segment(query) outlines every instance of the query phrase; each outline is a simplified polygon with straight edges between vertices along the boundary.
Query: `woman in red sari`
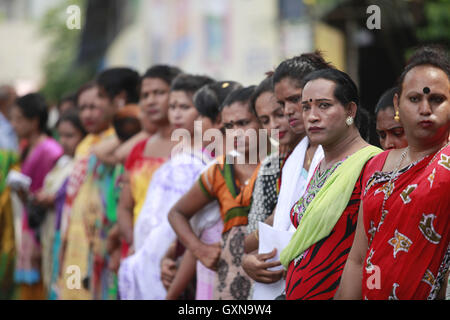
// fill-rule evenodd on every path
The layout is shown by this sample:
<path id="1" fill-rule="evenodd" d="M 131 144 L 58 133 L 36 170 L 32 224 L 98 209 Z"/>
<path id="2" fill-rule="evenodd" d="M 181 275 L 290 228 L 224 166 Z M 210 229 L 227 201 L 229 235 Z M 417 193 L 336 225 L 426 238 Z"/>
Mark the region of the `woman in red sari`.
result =
<path id="1" fill-rule="evenodd" d="M 304 193 L 291 209 L 290 215 L 291 221 L 296 230 L 287 247 L 280 253 L 280 261 L 287 270 L 285 291 L 287 300 L 327 300 L 333 298 L 338 287 L 343 269 L 355 235 L 358 213 L 362 191 L 361 177 L 368 160 L 382 151 L 378 148 L 370 145 L 361 137 L 358 129 L 359 119 L 359 99 L 357 87 L 348 75 L 336 69 L 325 69 L 312 72 L 305 77 L 301 100 L 305 129 L 312 144 L 323 146 L 324 158 L 317 166 Z"/>
<path id="2" fill-rule="evenodd" d="M 364 191 L 355 239 L 343 275 L 342 284 L 336 296 L 343 299 L 430 299 L 443 298 L 450 261 L 450 199 L 447 194 L 450 189 L 450 148 L 448 142 L 450 123 L 450 64 L 446 53 L 434 48 L 422 48 L 413 55 L 400 78 L 400 92 L 393 98 L 397 121 L 401 118 L 409 145 L 404 149 L 386 151 L 373 159 L 368 163 L 363 180 Z"/>

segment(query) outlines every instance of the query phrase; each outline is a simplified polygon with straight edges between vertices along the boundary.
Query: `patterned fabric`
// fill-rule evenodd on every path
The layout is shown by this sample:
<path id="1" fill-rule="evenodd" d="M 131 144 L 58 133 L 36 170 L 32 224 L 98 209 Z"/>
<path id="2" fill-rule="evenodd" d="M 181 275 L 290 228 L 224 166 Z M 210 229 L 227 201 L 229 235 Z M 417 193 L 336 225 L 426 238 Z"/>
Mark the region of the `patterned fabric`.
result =
<path id="1" fill-rule="evenodd" d="M 62 211 L 60 225 L 60 232 L 63 239 L 67 230 L 71 212 L 72 210 L 72 206 L 82 185 L 86 179 L 90 154 L 92 149 L 95 145 L 115 136 L 115 132 L 112 127 L 99 134 L 89 134 L 81 141 L 77 147 L 75 154 L 75 162 L 73 170 L 69 178 L 66 190 L 66 195 Z"/>
<path id="2" fill-rule="evenodd" d="M 328 300 L 333 298 L 338 287 L 343 269 L 349 252 L 352 245 L 356 228 L 362 186 L 360 176 L 355 185 L 349 201 L 344 211 L 328 236 L 314 244 L 297 258 L 291 261 L 288 267 L 286 279 L 286 299 L 291 300 Z M 342 161 L 337 163 L 330 169 L 321 174 L 316 170 L 310 182 L 304 195 L 292 209 L 291 214 L 291 221 L 297 229 L 306 209 L 331 175 L 343 163 Z"/>
<path id="3" fill-rule="evenodd" d="M 66 246 L 63 256 L 60 285 L 60 299 L 107 300 L 117 300 L 117 278 L 108 268 L 109 256 L 106 249 L 107 236 L 117 220 L 116 207 L 120 192 L 119 178 L 123 171 L 122 165 L 113 167 L 104 165 L 97 161 L 96 157 L 92 155 L 89 160 L 86 179 L 80 188 L 73 204 L 67 231 L 65 236 Z M 66 284 L 70 282 L 71 270 L 72 266 L 78 266 L 82 284 L 80 289 L 75 290 Z"/>
<path id="4" fill-rule="evenodd" d="M 16 283 L 23 283 L 29 285 L 36 284 L 41 281 L 41 246 L 39 238 L 39 232 L 30 228 L 28 221 L 28 211 L 24 208 L 22 215 L 22 233 L 21 246 L 18 253 L 18 260 L 16 268 L 15 277 Z M 21 172 L 31 178 L 32 182 L 30 186 L 31 195 L 35 193 L 43 187 L 44 179 L 48 172 L 52 169 L 56 162 L 63 153 L 62 147 L 52 138 L 46 138 L 30 152 L 22 165 Z"/>
<path id="5" fill-rule="evenodd" d="M 280 261 L 286 269 L 290 262 L 296 259 L 309 248 L 316 243 L 329 236 L 336 224 L 347 207 L 353 193 L 355 185 L 358 180 L 363 169 L 369 159 L 383 151 L 379 148 L 369 145 L 355 152 L 339 165 L 339 166 L 327 179 L 314 198 L 301 214 L 301 219 L 288 245 L 283 250 L 280 255 Z"/>
<path id="6" fill-rule="evenodd" d="M 42 254 L 42 272 L 44 288 L 49 292 L 50 290 L 50 284 L 52 275 L 53 255 L 53 246 L 55 238 L 55 230 L 56 208 L 47 210 L 45 219 L 40 227 Z M 57 162 L 53 169 L 45 176 L 44 185 L 42 191 L 47 195 L 56 195 L 58 191 L 62 186 L 69 176 L 73 169 L 73 159 L 65 154 Z"/>
<path id="7" fill-rule="evenodd" d="M 53 240 L 51 256 L 52 257 L 51 264 L 51 273 L 48 296 L 48 300 L 54 300 L 58 299 L 59 294 L 58 281 L 60 269 L 60 260 L 62 239 L 61 234 L 61 225 L 62 213 L 67 190 L 68 180 L 67 178 L 61 187 L 57 192 L 55 200 L 55 211 L 54 240 Z"/>
<path id="8" fill-rule="evenodd" d="M 125 164 L 125 168 L 129 174 L 131 192 L 135 204 L 133 210 L 134 223 L 135 223 L 141 210 L 145 200 L 145 196 L 150 182 L 154 173 L 167 159 L 162 158 L 148 157 L 144 156 L 144 153 L 148 140 L 146 139 L 138 143 L 137 143 L 130 153 Z"/>
<path id="9" fill-rule="evenodd" d="M 243 254 L 244 254 L 244 243 L 246 232 L 246 226 L 242 226 L 233 227 L 222 235 L 221 249 L 222 249 L 218 267 L 216 282 L 216 288 L 214 294 L 214 300 L 248 300 L 250 296 L 250 291 L 252 284 L 252 280 L 248 276 L 241 266 Z"/>
<path id="10" fill-rule="evenodd" d="M 281 180 L 281 188 L 278 196 L 278 200 L 274 216 L 273 228 L 286 231 L 288 230 L 295 231 L 290 219 L 290 214 L 292 207 L 300 198 L 304 193 L 309 182 L 319 162 L 323 159 L 324 155 L 322 147 L 318 146 L 312 160 L 306 179 L 303 178 L 304 164 L 305 154 L 309 145 L 309 141 L 306 136 L 295 148 L 283 165 L 281 177 L 289 177 Z"/>
<path id="11" fill-rule="evenodd" d="M 15 246 L 14 217 L 9 188 L 6 187 L 6 176 L 11 169 L 19 170 L 18 166 L 19 160 L 18 155 L 12 151 L 0 150 L 0 300 L 13 298 L 12 297 L 14 285 L 13 280 L 16 249 Z"/>
<path id="12" fill-rule="evenodd" d="M 249 234 L 258 229 L 258 221 L 265 221 L 272 213 L 277 203 L 278 195 L 278 191 L 277 184 L 279 180 L 282 166 L 286 158 L 284 155 L 280 156 L 278 154 L 274 154 L 268 156 L 262 161 L 255 184 L 253 194 L 252 205 L 249 212 L 248 217 L 247 233 Z"/>
<path id="13" fill-rule="evenodd" d="M 235 226 L 244 225 L 248 225 L 248 214 L 250 207 L 254 186 L 258 172 L 259 166 L 255 169 L 253 174 L 245 186 L 241 186 L 239 181 L 235 178 L 234 165 L 226 159 L 227 155 L 223 155 L 200 176 L 199 181 L 200 187 L 206 196 L 212 199 L 217 199 L 220 205 L 222 219 L 224 223 L 223 233 L 225 233 Z"/>
<path id="14" fill-rule="evenodd" d="M 450 147 L 448 146 L 440 152 L 427 156 L 399 171 L 389 184 L 392 173 L 380 172 L 390 151 L 383 153 L 369 162 L 367 172 L 363 182 L 365 187 L 363 198 L 364 226 L 369 245 L 364 265 L 362 288 L 363 299 L 435 299 L 443 283 L 445 274 L 448 270 L 450 263 L 450 199 L 447 192 L 450 188 Z M 375 265 L 381 274 L 378 285 L 371 280 Z M 386 199 L 383 213 L 381 212 L 383 199 Z"/>
<path id="15" fill-rule="evenodd" d="M 294 149 L 283 164 L 280 178 L 281 184 L 274 216 L 273 228 L 276 230 L 294 232 L 295 228 L 291 222 L 290 217 L 290 212 L 293 206 L 304 193 L 309 181 L 314 173 L 318 164 L 323 158 L 324 154 L 321 146 L 318 146 L 315 152 L 310 166 L 308 172 L 304 168 L 305 155 L 309 145 L 309 141 L 306 136 Z M 255 282 L 253 289 L 253 299 L 260 299 L 260 297 L 275 299 L 285 290 L 285 279 L 283 278 L 277 282 L 269 284 Z M 257 253 L 268 253 L 262 251 L 260 246 Z M 281 177 L 288 177 L 284 179 Z"/>
<path id="16" fill-rule="evenodd" d="M 161 166 L 154 174 L 147 191 L 144 204 L 134 227 L 134 241 L 135 253 L 122 261 L 119 270 L 119 284 L 120 298 L 124 300 L 164 300 L 167 293 L 162 283 L 161 278 L 160 262 L 172 242 L 177 238 L 167 218 L 170 209 L 191 187 L 207 164 L 206 160 L 212 159 L 204 154 L 195 154 L 183 153 L 175 156 Z"/>
<path id="17" fill-rule="evenodd" d="M 222 249 L 218 267 L 218 277 L 216 283 L 214 294 L 214 299 L 246 300 L 249 298 L 252 281 L 241 267 L 241 262 L 244 251 L 244 241 L 246 233 L 246 226 L 248 222 L 248 214 L 251 203 L 252 194 L 259 168 L 257 167 L 246 185 L 241 188 L 240 183 L 234 176 L 234 165 L 226 161 L 226 156 L 219 157 L 217 162 L 209 167 L 200 177 L 199 182 L 200 186 L 206 195 L 212 199 L 217 199 L 220 205 L 221 217 L 224 224 L 221 243 Z"/>
<path id="18" fill-rule="evenodd" d="M 308 206 L 312 201 L 323 186 L 328 178 L 336 169 L 344 161 L 339 161 L 330 168 L 321 173 L 320 170 L 316 170 L 314 174 L 304 195 L 300 199 L 292 208 L 290 214 L 292 222 L 296 228 L 299 224 L 304 212 Z"/>
<path id="19" fill-rule="evenodd" d="M 207 268 L 199 261 L 197 261 L 196 266 L 196 276 L 197 280 L 196 287 L 196 293 L 195 300 L 212 300 L 214 297 L 215 282 L 217 277 L 217 273 Z M 217 204 L 218 221 L 210 227 L 205 227 L 203 231 L 200 236 L 200 240 L 204 243 L 209 244 L 219 243 L 221 240 L 221 236 L 223 227 L 223 223 L 220 218 L 220 212 Z"/>

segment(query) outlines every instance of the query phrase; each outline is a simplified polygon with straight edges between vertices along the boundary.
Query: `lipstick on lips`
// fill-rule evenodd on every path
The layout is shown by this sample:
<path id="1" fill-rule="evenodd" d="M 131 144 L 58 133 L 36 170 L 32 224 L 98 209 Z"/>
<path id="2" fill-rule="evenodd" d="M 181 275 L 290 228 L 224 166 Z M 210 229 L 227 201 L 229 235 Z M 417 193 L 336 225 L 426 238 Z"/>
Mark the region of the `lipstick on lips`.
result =
<path id="1" fill-rule="evenodd" d="M 308 132 L 312 133 L 316 133 L 322 131 L 323 129 L 323 128 L 315 126 L 310 127 L 308 128 Z"/>
<path id="2" fill-rule="evenodd" d="M 289 118 L 289 125 L 292 127 L 296 126 L 299 120 L 295 118 Z"/>
<path id="3" fill-rule="evenodd" d="M 423 128 L 429 128 L 433 126 L 433 122 L 430 120 L 425 120 L 421 121 L 418 123 L 420 127 L 421 126 Z"/>

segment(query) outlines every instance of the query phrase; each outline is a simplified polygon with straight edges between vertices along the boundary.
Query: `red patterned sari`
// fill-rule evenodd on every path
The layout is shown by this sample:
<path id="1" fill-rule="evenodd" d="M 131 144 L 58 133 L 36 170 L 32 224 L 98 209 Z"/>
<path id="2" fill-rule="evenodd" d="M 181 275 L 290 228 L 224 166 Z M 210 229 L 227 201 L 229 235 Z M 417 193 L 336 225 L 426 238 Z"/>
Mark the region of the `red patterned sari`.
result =
<path id="1" fill-rule="evenodd" d="M 383 153 L 374 158 L 368 163 L 363 182 L 365 188 L 363 196 L 364 226 L 369 245 L 363 269 L 362 295 L 363 299 L 435 299 L 442 285 L 450 263 L 450 251 L 449 247 L 450 231 L 450 198 L 448 194 L 450 187 L 450 145 L 435 154 L 428 156 L 400 170 L 389 184 L 390 173 L 381 172 L 389 151 Z M 376 271 L 379 275 L 378 282 L 374 277 Z M 384 196 L 386 199 L 383 212 L 382 208 Z"/>

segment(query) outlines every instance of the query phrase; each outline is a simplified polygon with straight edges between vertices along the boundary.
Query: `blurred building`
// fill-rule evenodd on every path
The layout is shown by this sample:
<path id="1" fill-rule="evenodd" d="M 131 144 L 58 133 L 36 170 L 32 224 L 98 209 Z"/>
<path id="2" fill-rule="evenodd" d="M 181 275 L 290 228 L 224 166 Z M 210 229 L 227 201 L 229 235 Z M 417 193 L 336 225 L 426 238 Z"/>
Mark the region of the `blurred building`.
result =
<path id="1" fill-rule="evenodd" d="M 364 107 L 370 111 L 383 91 L 393 85 L 404 63 L 405 52 L 418 43 L 415 32 L 416 26 L 424 22 L 424 0 L 198 0 L 77 0 L 85 3 L 82 15 L 82 30 L 74 67 L 89 65 L 96 73 L 107 66 L 130 66 L 142 72 L 155 63 L 165 63 L 178 65 L 188 72 L 211 75 L 218 79 L 233 79 L 248 85 L 257 83 L 264 77 L 264 73 L 276 67 L 281 60 L 300 53 L 320 49 L 328 60 L 340 69 L 348 72 L 359 86 Z M 2 68 L 0 82 L 17 82 L 39 84 L 45 81 L 41 61 L 50 54 L 46 37 L 38 32 L 37 22 L 48 9 L 63 4 L 71 4 L 70 0 L 0 0 L 0 37 L 4 50 L 0 51 L 0 64 Z M 369 30 L 366 25 L 369 14 L 365 11 L 373 3 L 381 8 L 381 30 Z"/>
<path id="2" fill-rule="evenodd" d="M 285 58 L 319 48 L 324 51 L 327 58 L 340 68 L 345 68 L 344 35 L 336 28 L 320 23 L 315 23 L 311 17 L 311 10 L 303 1 L 295 0 L 151 0 L 138 1 L 128 3 L 128 21 L 107 50 L 102 66 L 131 65 L 142 72 L 154 63 L 165 63 L 176 64 L 188 72 L 209 74 L 219 79 L 235 79 L 246 85 L 255 84 L 262 80 L 266 72 L 272 70 Z"/>

